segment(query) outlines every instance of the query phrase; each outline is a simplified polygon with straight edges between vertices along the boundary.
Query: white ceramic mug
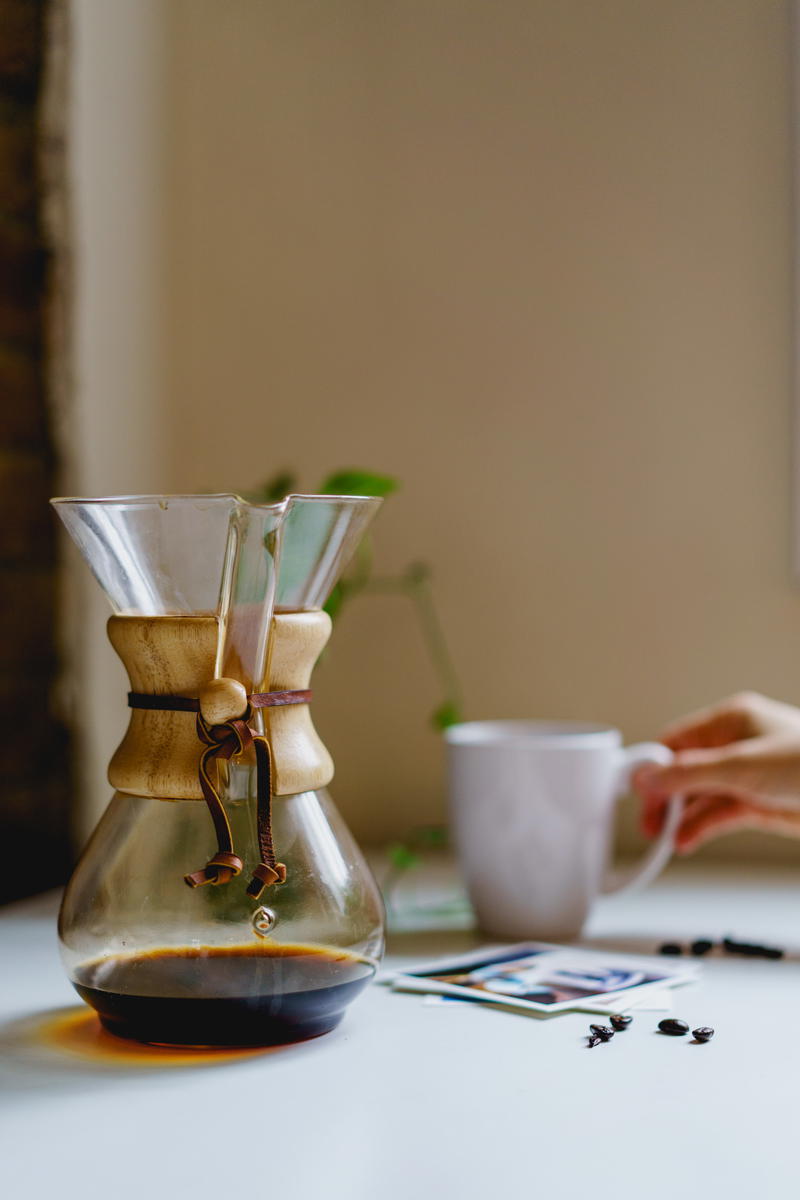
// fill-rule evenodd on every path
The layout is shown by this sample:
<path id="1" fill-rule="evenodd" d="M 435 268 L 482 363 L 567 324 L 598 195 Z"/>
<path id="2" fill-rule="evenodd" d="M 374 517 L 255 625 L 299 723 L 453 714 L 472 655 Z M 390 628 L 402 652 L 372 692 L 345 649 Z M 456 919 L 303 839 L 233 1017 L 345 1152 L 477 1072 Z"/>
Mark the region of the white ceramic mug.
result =
<path id="1" fill-rule="evenodd" d="M 672 797 L 662 834 L 635 868 L 624 872 L 609 870 L 608 863 L 616 800 L 629 790 L 632 772 L 644 763 L 669 764 L 673 754 L 656 742 L 623 747 L 621 734 L 613 728 L 575 722 L 500 721 L 466 723 L 450 727 L 445 735 L 448 748 L 451 825 L 467 886 L 481 929 L 501 938 L 563 940 L 579 935 L 596 895 L 648 884 L 663 868 L 671 856 L 683 806 L 681 797 Z"/>

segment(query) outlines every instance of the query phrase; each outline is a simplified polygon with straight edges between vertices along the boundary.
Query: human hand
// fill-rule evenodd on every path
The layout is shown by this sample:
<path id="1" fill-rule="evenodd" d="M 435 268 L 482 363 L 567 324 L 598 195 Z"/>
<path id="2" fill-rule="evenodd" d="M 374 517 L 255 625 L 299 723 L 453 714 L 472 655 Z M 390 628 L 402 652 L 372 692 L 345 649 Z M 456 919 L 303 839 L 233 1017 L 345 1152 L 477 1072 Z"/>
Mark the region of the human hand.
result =
<path id="1" fill-rule="evenodd" d="M 686 854 L 723 833 L 752 828 L 800 838 L 800 709 L 747 691 L 689 716 L 665 731 L 660 740 L 676 753 L 673 763 L 665 767 L 645 765 L 634 774 L 633 784 L 643 801 L 641 828 L 648 837 L 656 837 L 663 827 L 669 796 L 682 793 L 687 799 L 676 837 L 676 851 Z"/>

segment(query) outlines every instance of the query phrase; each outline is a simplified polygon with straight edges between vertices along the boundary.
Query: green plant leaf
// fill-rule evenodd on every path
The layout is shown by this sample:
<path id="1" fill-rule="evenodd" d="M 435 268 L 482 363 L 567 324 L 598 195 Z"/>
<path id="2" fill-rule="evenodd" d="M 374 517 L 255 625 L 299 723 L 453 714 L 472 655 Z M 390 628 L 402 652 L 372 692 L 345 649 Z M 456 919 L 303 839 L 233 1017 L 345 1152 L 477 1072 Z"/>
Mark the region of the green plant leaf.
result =
<path id="1" fill-rule="evenodd" d="M 431 715 L 430 720 L 434 728 L 438 730 L 444 730 L 453 725 L 463 722 L 463 716 L 457 704 L 452 701 L 444 701 Z"/>
<path id="2" fill-rule="evenodd" d="M 290 493 L 297 491 L 297 480 L 295 474 L 287 470 L 279 472 L 260 486 L 254 494 L 261 501 L 267 503 L 275 503 L 281 500 Z"/>
<path id="3" fill-rule="evenodd" d="M 347 469 L 335 472 L 325 479 L 319 490 L 321 494 L 385 497 L 396 491 L 400 483 L 391 477 L 357 469 Z"/>
<path id="4" fill-rule="evenodd" d="M 417 855 L 407 846 L 401 843 L 395 843 L 388 847 L 387 852 L 390 863 L 395 870 L 406 870 L 416 865 L 419 860 Z"/>
<path id="5" fill-rule="evenodd" d="M 420 829 L 418 835 L 418 840 L 420 845 L 432 848 L 445 846 L 447 839 L 447 828 L 444 826 L 425 826 Z"/>

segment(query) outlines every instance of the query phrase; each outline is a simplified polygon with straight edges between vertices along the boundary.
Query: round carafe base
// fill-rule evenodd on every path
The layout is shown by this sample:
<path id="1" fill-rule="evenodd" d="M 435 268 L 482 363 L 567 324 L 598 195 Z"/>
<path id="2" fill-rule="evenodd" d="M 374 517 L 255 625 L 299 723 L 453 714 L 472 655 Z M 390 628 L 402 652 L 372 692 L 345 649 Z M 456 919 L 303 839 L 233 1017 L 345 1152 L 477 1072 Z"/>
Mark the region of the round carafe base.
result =
<path id="1" fill-rule="evenodd" d="M 210 948 L 172 948 L 135 955 L 113 956 L 84 965 L 72 983 L 81 998 L 97 1011 L 105 1028 L 115 1035 L 151 1044 L 179 1047 L 245 1047 L 278 1045 L 315 1038 L 336 1028 L 348 1006 L 371 981 L 376 967 L 371 961 L 343 951 L 301 945 L 285 946 Z"/>
<path id="2" fill-rule="evenodd" d="M 333 1031 L 341 1022 L 345 1014 L 343 1010 L 329 1018 L 293 1024 L 267 1023 L 267 1029 L 261 1021 L 251 1030 L 240 1022 L 240 1028 L 235 1035 L 222 1036 L 218 1041 L 214 1037 L 214 1028 L 197 1028 L 195 1032 L 198 1040 L 187 1040 L 187 1024 L 181 1020 L 180 1031 L 172 1030 L 159 1020 L 151 1024 L 115 1020 L 99 1014 L 100 1023 L 111 1034 L 122 1039 L 152 1046 L 184 1050 L 220 1050 L 266 1048 L 294 1044 L 314 1039 Z"/>

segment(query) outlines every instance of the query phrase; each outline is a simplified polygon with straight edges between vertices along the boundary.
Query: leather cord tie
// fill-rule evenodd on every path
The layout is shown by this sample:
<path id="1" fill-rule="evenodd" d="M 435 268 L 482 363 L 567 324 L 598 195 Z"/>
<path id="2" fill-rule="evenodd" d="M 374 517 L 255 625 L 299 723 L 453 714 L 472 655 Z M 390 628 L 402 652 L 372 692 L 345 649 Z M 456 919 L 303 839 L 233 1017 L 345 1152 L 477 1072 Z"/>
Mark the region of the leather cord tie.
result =
<path id="1" fill-rule="evenodd" d="M 247 707 L 242 716 L 214 723 L 206 720 L 200 710 L 200 700 L 196 698 L 131 692 L 127 695 L 129 708 L 146 710 L 196 712 L 198 737 L 205 747 L 201 755 L 198 772 L 199 783 L 213 822 L 217 839 L 217 851 L 202 870 L 183 876 L 187 885 L 193 888 L 211 884 L 225 884 L 242 871 L 244 864 L 235 853 L 230 823 L 217 786 L 210 769 L 217 759 L 228 760 L 239 757 L 252 746 L 256 761 L 257 807 L 257 833 L 261 860 L 254 869 L 246 894 L 257 899 L 266 887 L 286 881 L 286 866 L 276 860 L 271 828 L 272 782 L 271 758 L 268 740 L 248 725 L 253 709 L 310 703 L 312 696 L 311 690 L 247 694 Z"/>

